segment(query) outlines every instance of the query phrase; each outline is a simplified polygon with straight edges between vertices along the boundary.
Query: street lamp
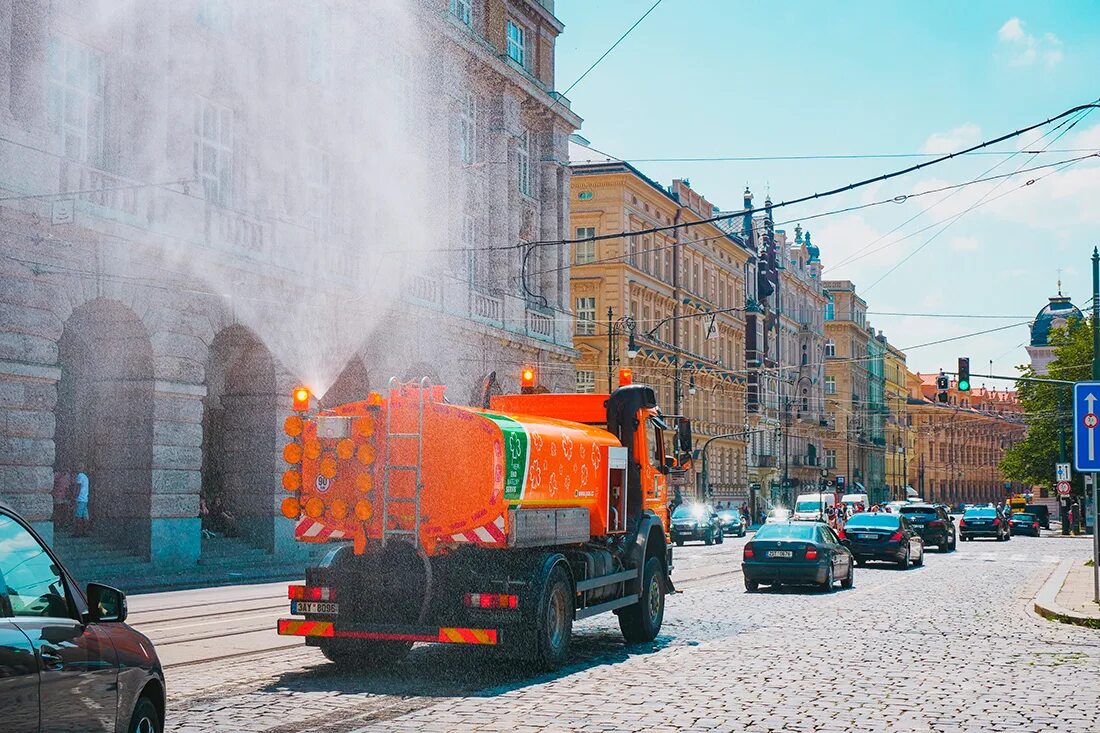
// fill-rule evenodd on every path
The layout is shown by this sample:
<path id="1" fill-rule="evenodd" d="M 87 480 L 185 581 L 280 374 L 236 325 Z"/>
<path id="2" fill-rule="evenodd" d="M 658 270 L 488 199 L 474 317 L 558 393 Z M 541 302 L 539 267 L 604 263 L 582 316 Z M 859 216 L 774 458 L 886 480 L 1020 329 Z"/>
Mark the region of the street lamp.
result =
<path id="1" fill-rule="evenodd" d="M 639 354 L 635 340 L 636 321 L 630 316 L 624 315 L 613 321 L 613 309 L 609 307 L 607 311 L 608 325 L 608 392 L 613 391 L 614 366 L 619 360 L 615 346 L 615 339 L 625 333 L 628 334 L 627 358 L 633 359 Z"/>

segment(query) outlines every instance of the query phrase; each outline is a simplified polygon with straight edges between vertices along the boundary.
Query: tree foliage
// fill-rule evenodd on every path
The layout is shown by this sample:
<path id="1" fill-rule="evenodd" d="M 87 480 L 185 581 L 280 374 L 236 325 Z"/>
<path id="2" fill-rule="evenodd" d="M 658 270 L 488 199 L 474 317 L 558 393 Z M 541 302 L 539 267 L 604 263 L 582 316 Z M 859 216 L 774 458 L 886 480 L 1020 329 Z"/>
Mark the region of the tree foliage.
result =
<path id="1" fill-rule="evenodd" d="M 1056 464 L 1060 456 L 1060 428 L 1065 427 L 1066 461 L 1071 460 L 1073 448 L 1072 439 L 1072 391 L 1067 385 L 1031 382 L 1017 382 L 1017 391 L 1028 427 L 1026 437 L 1005 451 L 1000 467 L 1006 478 L 1035 485 L 1053 486 Z M 1054 347 L 1054 359 L 1049 366 L 1047 377 L 1060 380 L 1082 381 L 1091 379 L 1092 347 L 1091 327 L 1078 319 L 1073 319 L 1064 327 L 1051 330 L 1049 344 Z M 1020 368 L 1023 377 L 1039 377 L 1029 365 Z M 1077 476 L 1074 483 L 1076 491 L 1083 491 L 1083 477 Z"/>

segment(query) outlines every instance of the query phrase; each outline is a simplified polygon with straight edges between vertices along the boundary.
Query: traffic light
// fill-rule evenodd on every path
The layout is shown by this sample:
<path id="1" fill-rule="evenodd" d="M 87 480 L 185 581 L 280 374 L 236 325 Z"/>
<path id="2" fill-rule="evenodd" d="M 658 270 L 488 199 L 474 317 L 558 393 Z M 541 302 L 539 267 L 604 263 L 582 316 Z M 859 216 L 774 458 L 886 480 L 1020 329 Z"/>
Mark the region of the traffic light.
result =
<path id="1" fill-rule="evenodd" d="M 965 392 L 970 390 L 970 366 L 968 357 L 960 357 L 958 360 L 958 376 L 957 387 L 960 392 Z"/>
<path id="2" fill-rule="evenodd" d="M 941 372 L 936 380 L 937 396 L 937 401 L 941 403 L 947 403 L 949 399 L 948 392 L 950 384 L 949 378 Z"/>

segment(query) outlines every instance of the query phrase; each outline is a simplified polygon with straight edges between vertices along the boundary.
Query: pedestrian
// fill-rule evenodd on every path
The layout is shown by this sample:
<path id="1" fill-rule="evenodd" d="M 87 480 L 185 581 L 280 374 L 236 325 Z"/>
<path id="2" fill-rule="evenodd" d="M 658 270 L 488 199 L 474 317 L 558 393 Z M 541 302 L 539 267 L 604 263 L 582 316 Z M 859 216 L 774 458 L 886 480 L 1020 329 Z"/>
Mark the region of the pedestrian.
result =
<path id="1" fill-rule="evenodd" d="M 90 482 L 82 464 L 74 477 L 72 482 L 74 497 L 74 535 L 80 537 L 87 536 L 90 522 L 89 506 L 90 494 Z"/>
<path id="2" fill-rule="evenodd" d="M 71 523 L 73 509 L 71 505 L 72 501 L 71 490 L 73 475 L 71 471 L 65 469 L 55 472 L 52 491 L 53 505 L 53 518 L 56 525 L 60 528 L 67 528 Z"/>

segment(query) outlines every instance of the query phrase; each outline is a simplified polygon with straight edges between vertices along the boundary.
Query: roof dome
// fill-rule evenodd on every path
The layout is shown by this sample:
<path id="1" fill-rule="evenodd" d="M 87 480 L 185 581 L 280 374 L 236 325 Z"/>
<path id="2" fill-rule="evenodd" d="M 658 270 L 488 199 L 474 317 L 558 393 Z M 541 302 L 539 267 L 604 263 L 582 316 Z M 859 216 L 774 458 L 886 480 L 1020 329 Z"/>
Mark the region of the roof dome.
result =
<path id="1" fill-rule="evenodd" d="M 809 255 L 809 262 L 820 262 L 820 249 L 812 243 L 810 230 L 806 230 L 805 235 L 805 243 L 806 249 Z"/>
<path id="2" fill-rule="evenodd" d="M 1055 297 L 1051 297 L 1048 304 L 1038 312 L 1035 319 L 1031 325 L 1031 338 L 1030 345 L 1034 347 L 1044 347 L 1049 345 L 1049 334 L 1052 329 L 1065 326 L 1070 319 L 1078 319 L 1084 322 L 1084 317 L 1080 310 L 1072 304 L 1070 297 L 1059 295 Z"/>

